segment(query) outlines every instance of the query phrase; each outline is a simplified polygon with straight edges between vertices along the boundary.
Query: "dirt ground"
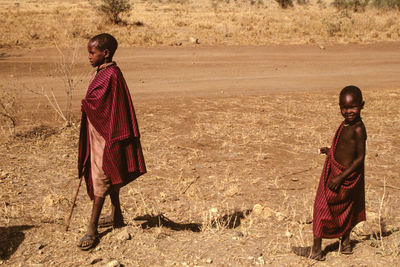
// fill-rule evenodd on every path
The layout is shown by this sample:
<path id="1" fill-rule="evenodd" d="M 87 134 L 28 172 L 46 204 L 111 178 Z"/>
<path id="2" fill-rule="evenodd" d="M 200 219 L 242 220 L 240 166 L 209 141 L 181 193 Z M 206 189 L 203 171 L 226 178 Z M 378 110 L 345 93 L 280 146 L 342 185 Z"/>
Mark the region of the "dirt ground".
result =
<path id="1" fill-rule="evenodd" d="M 84 48 L 79 49 L 73 76 L 77 84 L 72 103 L 73 125 L 67 128 L 41 92 L 50 94 L 52 89 L 61 109 L 65 108 L 64 81 L 56 70 L 61 62 L 56 49 L 0 50 L 0 88 L 13 102 L 13 110 L 17 124 L 15 137 L 11 137 L 9 120 L 1 121 L 0 172 L 0 248 L 1 264 L 12 266 L 102 266 L 115 260 L 124 266 L 239 266 L 262 265 L 285 266 L 398 266 L 400 241 L 399 222 L 400 187 L 398 168 L 400 161 L 399 127 L 400 83 L 400 63 L 399 42 L 364 45 L 339 45 L 322 47 L 315 45 L 252 47 L 215 47 L 121 48 L 114 57 L 124 74 L 132 94 L 141 132 L 148 173 L 121 190 L 122 207 L 127 226 L 121 229 L 102 229 L 100 245 L 88 252 L 81 252 L 75 245 L 84 233 L 91 207 L 84 184 L 80 191 L 69 231 L 65 232 L 65 222 L 77 183 L 77 148 L 80 114 L 80 99 L 84 96 L 91 69 Z M 366 166 L 366 192 L 367 222 L 359 225 L 352 233 L 354 255 L 347 256 L 338 254 L 338 240 L 326 240 L 322 243 L 328 258 L 323 263 L 298 257 L 290 252 L 290 247 L 310 245 L 312 241 L 312 206 L 324 158 L 316 152 L 320 146 L 329 146 L 336 129 L 342 120 L 337 104 L 339 90 L 350 83 L 362 88 L 366 104 L 362 113 L 368 134 Z M 110 212 L 108 201 L 104 213 Z"/>

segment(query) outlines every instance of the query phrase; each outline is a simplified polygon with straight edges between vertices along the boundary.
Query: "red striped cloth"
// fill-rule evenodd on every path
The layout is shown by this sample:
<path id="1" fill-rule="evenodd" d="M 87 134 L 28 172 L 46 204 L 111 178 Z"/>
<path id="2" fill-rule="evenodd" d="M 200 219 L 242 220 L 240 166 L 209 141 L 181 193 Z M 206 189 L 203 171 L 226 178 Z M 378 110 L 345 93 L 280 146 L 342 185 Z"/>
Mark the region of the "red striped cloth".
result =
<path id="1" fill-rule="evenodd" d="M 329 180 L 343 172 L 345 168 L 334 159 L 335 152 L 337 143 L 344 127 L 344 123 L 342 123 L 336 133 L 326 159 L 320 180 L 314 204 L 313 219 L 313 232 L 316 237 L 325 238 L 337 238 L 349 233 L 354 226 L 358 223 L 366 220 L 365 209 L 364 174 L 364 166 L 360 170 L 352 173 L 345 179 L 338 192 L 334 192 L 329 189 L 327 185 Z"/>
<path id="2" fill-rule="evenodd" d="M 146 169 L 140 141 L 140 135 L 134 109 L 128 87 L 120 70 L 115 64 L 111 64 L 100 70 L 90 83 L 86 96 L 82 101 L 82 116 L 80 133 L 78 163 L 79 177 L 85 176 L 89 196 L 93 199 L 93 190 L 91 178 L 90 163 L 90 150 L 88 126 L 87 118 L 106 141 L 103 158 L 103 169 L 106 175 L 110 177 L 113 185 L 125 185 L 145 173 Z"/>

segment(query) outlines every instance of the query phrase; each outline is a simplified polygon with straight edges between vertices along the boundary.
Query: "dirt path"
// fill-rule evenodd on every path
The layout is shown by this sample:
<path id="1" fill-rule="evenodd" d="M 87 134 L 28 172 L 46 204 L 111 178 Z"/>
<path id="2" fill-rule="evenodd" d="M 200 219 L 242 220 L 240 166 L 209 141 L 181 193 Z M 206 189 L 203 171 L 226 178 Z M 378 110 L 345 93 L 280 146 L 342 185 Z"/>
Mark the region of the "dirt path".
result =
<path id="1" fill-rule="evenodd" d="M 188 95 L 199 95 L 224 92 L 272 92 L 314 90 L 318 89 L 327 90 L 336 90 L 348 84 L 354 84 L 366 89 L 371 88 L 396 88 L 400 83 L 399 69 L 400 63 L 399 43 L 387 43 L 385 44 L 335 46 L 322 49 L 317 46 L 281 46 L 259 47 L 212 47 L 190 48 L 121 48 L 116 55 L 115 59 L 121 67 L 130 87 L 136 95 L 151 95 L 156 92 L 157 97 L 180 93 Z M 27 52 L 15 51 L 10 53 L 5 51 L 0 59 L 0 77 L 5 83 L 16 81 L 29 83 L 47 80 L 46 85 L 56 87 L 61 81 L 48 77 L 58 61 L 58 52 L 53 49 L 40 49 Z M 81 49 L 78 58 L 78 70 L 86 74 L 91 70 L 86 58 L 85 50 Z M 87 84 L 82 84 L 81 95 L 84 91 Z"/>

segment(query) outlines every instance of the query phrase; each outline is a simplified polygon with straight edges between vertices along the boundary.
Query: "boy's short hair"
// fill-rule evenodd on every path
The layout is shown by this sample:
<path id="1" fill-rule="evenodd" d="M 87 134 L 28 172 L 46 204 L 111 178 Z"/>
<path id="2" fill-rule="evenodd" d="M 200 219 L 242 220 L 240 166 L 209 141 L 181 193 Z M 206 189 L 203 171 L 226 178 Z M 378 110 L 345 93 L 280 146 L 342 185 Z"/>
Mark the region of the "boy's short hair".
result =
<path id="1" fill-rule="evenodd" d="M 357 86 L 351 85 L 343 88 L 340 93 L 340 98 L 344 96 L 345 95 L 349 94 L 353 95 L 356 99 L 360 101 L 360 103 L 363 103 L 363 98 L 361 90 L 360 90 Z"/>
<path id="2" fill-rule="evenodd" d="M 106 49 L 108 49 L 110 53 L 111 58 L 112 58 L 116 50 L 117 50 L 118 44 L 117 40 L 111 35 L 107 33 L 103 33 L 93 37 L 88 41 L 91 43 L 97 42 L 96 47 L 97 48 L 103 51 Z"/>

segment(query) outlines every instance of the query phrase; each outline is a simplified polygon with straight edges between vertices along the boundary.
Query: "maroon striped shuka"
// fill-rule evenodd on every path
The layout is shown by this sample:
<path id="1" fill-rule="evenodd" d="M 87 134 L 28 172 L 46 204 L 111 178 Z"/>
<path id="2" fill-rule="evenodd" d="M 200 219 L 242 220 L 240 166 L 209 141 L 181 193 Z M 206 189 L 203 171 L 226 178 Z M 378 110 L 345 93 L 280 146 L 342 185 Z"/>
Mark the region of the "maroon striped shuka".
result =
<path id="1" fill-rule="evenodd" d="M 344 126 L 344 121 L 338 129 L 333 140 L 332 145 L 327 155 L 326 159 L 320 180 L 314 204 L 313 217 L 313 231 L 315 236 L 321 238 L 337 238 L 349 233 L 356 224 L 366 220 L 365 209 L 364 174 L 364 166 L 359 170 L 352 173 L 345 179 L 338 192 L 334 192 L 328 188 L 328 181 L 343 172 L 345 168 L 334 159 L 335 152 L 338 141 Z"/>
<path id="2" fill-rule="evenodd" d="M 140 135 L 135 113 L 128 87 L 120 70 L 115 64 L 109 64 L 103 69 L 99 69 L 95 77 L 90 82 L 86 96 L 82 101 L 82 115 L 79 144 L 78 167 L 79 177 L 85 176 L 88 194 L 93 200 L 93 186 L 91 177 L 90 162 L 90 144 L 88 124 L 88 119 L 105 140 L 103 160 L 103 169 L 106 175 L 110 178 L 113 185 L 123 186 L 134 180 L 145 173 L 146 169 L 140 141 Z"/>

